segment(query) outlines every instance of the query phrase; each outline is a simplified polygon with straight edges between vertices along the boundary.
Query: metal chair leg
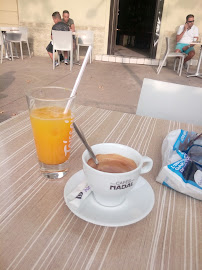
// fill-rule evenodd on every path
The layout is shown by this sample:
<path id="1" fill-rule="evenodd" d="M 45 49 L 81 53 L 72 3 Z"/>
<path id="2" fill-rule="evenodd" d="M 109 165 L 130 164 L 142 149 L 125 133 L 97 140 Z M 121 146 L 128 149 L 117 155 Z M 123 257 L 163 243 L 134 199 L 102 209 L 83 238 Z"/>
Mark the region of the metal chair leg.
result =
<path id="1" fill-rule="evenodd" d="M 3 43 L 1 46 L 1 65 L 3 61 Z"/>
<path id="2" fill-rule="evenodd" d="M 79 43 L 77 46 L 77 60 L 79 63 Z"/>
<path id="3" fill-rule="evenodd" d="M 176 57 L 174 63 L 174 71 L 176 70 L 177 60 L 178 62 L 178 59 L 180 64 L 181 57 Z M 178 66 L 179 68 L 179 63 Z M 178 74 L 178 71 L 177 72 Z"/>
<path id="4" fill-rule="evenodd" d="M 60 66 L 60 56 L 58 51 L 57 50 L 58 59 L 58 63 Z"/>
<path id="5" fill-rule="evenodd" d="M 159 74 L 167 58 L 167 57 L 166 55 L 160 64 L 159 62 L 159 67 L 157 69 L 157 74 Z"/>
<path id="6" fill-rule="evenodd" d="M 89 57 L 89 59 L 90 65 L 92 63 L 92 49 Z M 90 46 L 86 47 L 89 48 L 89 47 Z"/>
<path id="7" fill-rule="evenodd" d="M 71 49 L 70 54 L 70 71 L 72 71 L 73 63 L 73 51 Z"/>
<path id="8" fill-rule="evenodd" d="M 181 65 L 179 65 L 180 67 L 179 76 L 181 76 L 182 72 L 183 65 L 184 61 L 184 57 L 181 57 Z"/>
<path id="9" fill-rule="evenodd" d="M 55 51 L 53 47 L 53 71 L 55 68 Z"/>
<path id="10" fill-rule="evenodd" d="M 27 43 L 26 41 L 27 45 L 29 56 L 31 58 L 30 50 L 28 40 Z"/>
<path id="11" fill-rule="evenodd" d="M 22 42 L 19 42 L 20 44 L 21 57 L 22 61 L 23 60 L 23 56 L 22 47 Z"/>
<path id="12" fill-rule="evenodd" d="M 190 64 L 191 64 L 191 60 L 190 59 L 187 63 L 187 74 L 189 72 Z"/>
<path id="13" fill-rule="evenodd" d="M 12 44 L 13 43 L 9 42 L 10 48 L 11 58 L 13 62 L 13 55 Z"/>
<path id="14" fill-rule="evenodd" d="M 181 73 L 180 72 L 181 66 L 183 63 L 182 64 L 183 58 L 181 57 L 180 56 L 177 70 L 177 74 Z"/>

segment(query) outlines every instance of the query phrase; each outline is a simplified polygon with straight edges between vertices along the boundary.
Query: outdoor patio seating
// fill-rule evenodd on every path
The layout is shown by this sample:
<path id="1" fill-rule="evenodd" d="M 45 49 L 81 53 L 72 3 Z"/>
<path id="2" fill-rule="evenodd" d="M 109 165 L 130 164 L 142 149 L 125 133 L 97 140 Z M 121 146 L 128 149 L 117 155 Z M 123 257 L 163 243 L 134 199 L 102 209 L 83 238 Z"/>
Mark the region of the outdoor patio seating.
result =
<path id="1" fill-rule="evenodd" d="M 166 50 L 163 58 L 162 61 L 161 60 L 157 69 L 157 74 L 159 74 L 168 57 L 174 57 L 176 61 L 177 57 L 178 57 L 179 59 L 179 63 L 178 67 L 177 72 L 179 75 L 180 76 L 181 76 L 185 54 L 182 53 L 170 52 L 170 41 L 169 37 L 166 37 Z M 175 60 L 174 66 L 174 70 L 176 70 L 176 62 Z"/>
<path id="2" fill-rule="evenodd" d="M 138 115 L 149 116 L 162 119 L 180 121 L 180 122 L 191 123 L 197 125 L 202 125 L 202 118 L 200 117 L 202 114 L 202 108 L 201 104 L 202 96 L 202 88 L 184 85 L 165 82 L 154 80 L 149 79 L 145 78 L 142 86 L 139 100 L 136 113 Z"/>
<path id="3" fill-rule="evenodd" d="M 93 31 L 87 30 L 80 30 L 76 32 L 78 41 L 77 48 L 77 59 L 79 62 L 80 52 L 79 54 L 80 48 L 80 46 L 87 46 L 91 45 L 93 48 L 93 43 L 94 35 Z M 91 52 L 90 59 L 90 63 L 92 63 L 92 50 Z"/>
<path id="4" fill-rule="evenodd" d="M 73 43 L 72 32 L 70 31 L 60 31 L 52 30 L 53 48 L 53 69 L 55 69 L 55 50 L 66 51 L 70 52 L 70 71 L 72 70 L 73 62 Z M 60 60 L 58 56 L 58 61 L 60 65 Z"/>
<path id="5" fill-rule="evenodd" d="M 5 35 L 5 39 L 3 39 L 3 40 L 5 44 L 5 41 L 11 42 L 12 44 L 19 43 L 20 45 L 21 57 L 23 61 L 23 50 L 22 43 L 25 42 L 26 42 L 28 51 L 29 57 L 31 57 L 29 45 L 28 38 L 28 31 L 27 27 L 1 27 L 1 32 L 3 31 Z M 15 52 L 17 57 L 18 57 L 16 47 L 15 48 Z M 20 40 L 19 38 L 20 36 Z M 20 34 L 22 35 L 19 35 Z M 11 56 L 12 58 L 12 55 Z"/>
<path id="6" fill-rule="evenodd" d="M 1 54 L 1 63 L 3 62 L 3 58 L 5 58 L 9 59 L 10 57 L 8 55 L 8 49 L 11 51 L 12 50 L 11 45 L 12 44 L 8 42 L 5 37 L 6 33 L 6 31 L 10 31 L 11 27 L 0 27 L 0 38 Z M 5 57 L 3 54 L 4 48 L 5 50 Z M 9 45 L 9 48 L 8 47 Z M 12 56 L 11 57 L 12 59 Z"/>
<path id="7" fill-rule="evenodd" d="M 5 37 L 5 41 L 10 44 L 10 50 L 12 61 L 13 59 L 13 55 L 12 44 L 16 45 L 14 44 L 19 43 L 20 47 L 21 57 L 22 61 L 23 59 L 22 45 L 21 38 L 22 34 L 20 32 L 16 31 L 17 32 L 6 32 Z"/>

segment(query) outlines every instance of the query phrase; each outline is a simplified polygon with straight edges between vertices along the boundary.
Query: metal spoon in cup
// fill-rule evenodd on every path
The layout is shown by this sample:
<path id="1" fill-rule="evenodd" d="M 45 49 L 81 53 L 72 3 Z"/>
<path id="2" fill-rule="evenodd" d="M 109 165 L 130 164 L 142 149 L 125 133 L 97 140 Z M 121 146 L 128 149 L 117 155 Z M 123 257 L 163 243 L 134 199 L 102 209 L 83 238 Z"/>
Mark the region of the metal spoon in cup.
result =
<path id="1" fill-rule="evenodd" d="M 74 121 L 73 125 L 76 132 L 83 143 L 87 149 L 95 164 L 98 165 L 99 163 L 92 149 L 89 144 L 88 144 L 86 139 L 81 129 L 77 126 L 75 122 Z"/>

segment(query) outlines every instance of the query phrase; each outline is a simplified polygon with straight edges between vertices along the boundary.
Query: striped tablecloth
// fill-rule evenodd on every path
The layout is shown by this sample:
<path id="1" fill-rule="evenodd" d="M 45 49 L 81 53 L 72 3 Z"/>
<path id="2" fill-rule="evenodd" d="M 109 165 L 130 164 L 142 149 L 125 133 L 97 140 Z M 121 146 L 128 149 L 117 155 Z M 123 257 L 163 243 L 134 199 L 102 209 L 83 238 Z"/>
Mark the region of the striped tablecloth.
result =
<path id="1" fill-rule="evenodd" d="M 201 202 L 167 188 L 156 182 L 155 180 L 161 166 L 161 147 L 162 141 L 168 132 L 179 128 L 201 132 L 201 127 L 156 119 L 118 112 L 82 106 L 78 106 L 76 110 L 76 120 L 83 130 L 91 145 L 103 142 L 114 142 L 128 145 L 136 149 L 143 155 L 147 155 L 153 159 L 154 165 L 152 171 L 144 176 L 153 188 L 155 195 L 155 204 L 151 213 L 145 218 L 137 223 L 128 226 L 115 228 L 104 227 L 85 222 L 74 215 L 65 204 L 63 197 L 64 186 L 70 177 L 82 168 L 81 156 L 85 148 L 75 133 L 73 138 L 69 175 L 58 181 L 50 181 L 42 176 L 38 167 L 34 143 L 28 113 L 25 112 L 0 124 L 0 253 L 0 269 L 55 269 L 136 269 L 202 269 L 202 211 Z"/>

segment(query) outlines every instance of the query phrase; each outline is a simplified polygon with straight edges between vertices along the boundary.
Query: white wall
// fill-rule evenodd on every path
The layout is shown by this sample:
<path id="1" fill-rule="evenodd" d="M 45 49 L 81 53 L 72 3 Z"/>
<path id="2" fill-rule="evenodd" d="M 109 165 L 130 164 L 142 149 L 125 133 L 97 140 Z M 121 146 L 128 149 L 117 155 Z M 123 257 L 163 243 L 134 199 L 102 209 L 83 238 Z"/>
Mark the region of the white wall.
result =
<path id="1" fill-rule="evenodd" d="M 50 40 L 50 35 L 52 24 L 53 26 L 52 16 L 51 16 L 54 11 L 59 11 L 62 16 L 62 11 L 66 8 L 70 13 L 70 18 L 74 19 L 75 25 L 77 30 L 82 29 L 88 29 L 94 31 L 94 54 L 103 54 L 107 52 L 108 38 L 109 13 L 110 9 L 110 0 L 87 0 L 89 1 L 77 0 L 72 1 L 60 0 L 57 1 L 53 0 L 18 0 L 19 14 L 19 24 L 28 26 L 30 34 L 30 37 L 35 55 L 47 55 L 45 48 Z"/>
<path id="2" fill-rule="evenodd" d="M 8 26 L 12 25 L 13 26 L 17 26 L 18 24 L 18 15 L 17 0 L 0 0 L 0 26 Z"/>

